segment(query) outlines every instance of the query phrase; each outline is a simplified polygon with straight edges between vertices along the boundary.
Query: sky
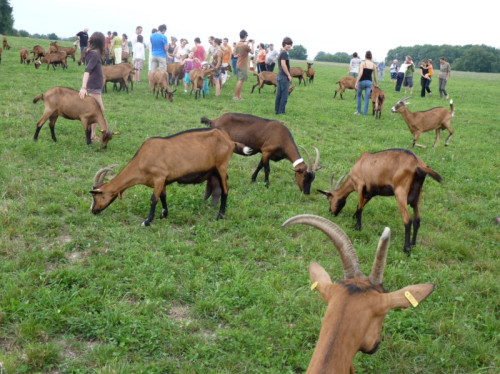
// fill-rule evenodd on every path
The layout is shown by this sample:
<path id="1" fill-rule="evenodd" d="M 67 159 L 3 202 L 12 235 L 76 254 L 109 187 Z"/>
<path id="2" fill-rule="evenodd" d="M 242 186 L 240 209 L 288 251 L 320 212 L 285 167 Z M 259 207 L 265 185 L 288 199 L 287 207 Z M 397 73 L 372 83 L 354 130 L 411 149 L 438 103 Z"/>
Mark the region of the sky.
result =
<path id="1" fill-rule="evenodd" d="M 187 38 L 191 47 L 195 37 L 199 37 L 206 48 L 209 36 L 229 38 L 230 43 L 239 41 L 239 33 L 243 28 L 249 33 L 249 39 L 281 47 L 281 42 L 285 36 L 291 37 L 295 45 L 301 45 L 306 48 L 309 60 L 313 60 L 318 52 L 334 53 L 343 52 L 350 54 L 357 52 L 362 58 L 367 50 L 371 50 L 375 61 L 384 60 L 388 51 L 397 47 L 428 44 L 437 45 L 445 44 L 454 45 L 483 44 L 500 49 L 500 34 L 497 29 L 498 13 L 491 8 L 495 1 L 487 0 L 466 1 L 446 0 L 425 3 L 378 0 L 337 1 L 321 0 L 277 0 L 266 2 L 252 1 L 208 1 L 192 0 L 188 1 L 148 0 L 9 0 L 13 8 L 14 28 L 40 34 L 54 33 L 60 38 L 70 37 L 87 27 L 90 35 L 93 31 L 126 33 L 131 38 L 137 25 L 144 27 L 143 35 L 148 39 L 152 28 L 167 24 L 167 37 Z"/>

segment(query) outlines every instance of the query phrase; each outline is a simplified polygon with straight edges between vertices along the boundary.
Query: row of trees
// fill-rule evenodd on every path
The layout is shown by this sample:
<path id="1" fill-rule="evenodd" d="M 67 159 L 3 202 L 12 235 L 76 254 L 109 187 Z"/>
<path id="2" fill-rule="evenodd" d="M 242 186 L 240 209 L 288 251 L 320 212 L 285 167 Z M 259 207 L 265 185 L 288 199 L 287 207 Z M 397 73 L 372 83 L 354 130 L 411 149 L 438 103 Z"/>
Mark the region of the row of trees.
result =
<path id="1" fill-rule="evenodd" d="M 410 47 L 398 47 L 389 51 L 385 59 L 386 65 L 390 65 L 395 58 L 401 63 L 407 55 L 411 56 L 413 61 L 418 65 L 422 59 L 432 59 L 435 64 L 438 64 L 440 57 L 443 55 L 452 66 L 453 70 L 479 72 L 500 73 L 500 49 L 498 49 L 484 45 L 470 45 L 462 46 L 440 45 L 425 45 L 418 45 Z M 352 55 L 342 52 L 331 54 L 320 51 L 314 59 L 314 61 L 322 61 L 344 63 L 349 63 L 352 57 Z"/>

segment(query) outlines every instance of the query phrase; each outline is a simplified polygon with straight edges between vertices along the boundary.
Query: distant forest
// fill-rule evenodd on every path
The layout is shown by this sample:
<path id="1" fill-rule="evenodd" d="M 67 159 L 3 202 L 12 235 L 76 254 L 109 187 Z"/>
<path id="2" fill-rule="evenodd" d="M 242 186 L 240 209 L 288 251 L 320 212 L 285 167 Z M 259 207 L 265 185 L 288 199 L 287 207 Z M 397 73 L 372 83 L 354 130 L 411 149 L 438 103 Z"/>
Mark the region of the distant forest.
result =
<path id="1" fill-rule="evenodd" d="M 411 56 L 414 63 L 419 64 L 422 59 L 432 59 L 435 64 L 439 64 L 439 57 L 444 56 L 451 65 L 453 70 L 464 71 L 494 73 L 500 73 L 500 49 L 498 49 L 484 45 L 470 45 L 462 46 L 440 45 L 431 45 L 428 44 L 409 47 L 399 47 L 389 50 L 385 60 L 386 66 L 390 65 L 395 58 L 401 63 L 407 55 Z M 342 52 L 333 54 L 323 52 L 319 52 L 313 60 L 318 61 L 349 63 L 353 55 Z"/>

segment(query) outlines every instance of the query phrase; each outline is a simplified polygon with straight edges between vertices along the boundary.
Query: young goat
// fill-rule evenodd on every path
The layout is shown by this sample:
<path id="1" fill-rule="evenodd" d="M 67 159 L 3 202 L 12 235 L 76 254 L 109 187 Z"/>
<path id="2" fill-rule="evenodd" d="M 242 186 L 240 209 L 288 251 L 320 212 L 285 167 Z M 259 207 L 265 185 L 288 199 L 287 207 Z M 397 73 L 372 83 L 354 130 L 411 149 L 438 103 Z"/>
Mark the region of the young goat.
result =
<path id="1" fill-rule="evenodd" d="M 210 77 L 213 75 L 214 71 L 212 68 L 204 70 L 197 68 L 193 68 L 189 73 L 189 78 L 191 82 L 191 87 L 190 96 L 195 90 L 195 99 L 198 99 L 202 92 L 204 98 L 205 98 L 204 81 L 205 77 Z"/>
<path id="2" fill-rule="evenodd" d="M 306 77 L 307 76 L 309 80 L 310 85 L 312 82 L 313 84 L 315 74 L 315 70 L 312 67 L 313 63 L 307 63 Z"/>
<path id="3" fill-rule="evenodd" d="M 417 146 L 422 148 L 426 148 L 426 146 L 417 144 L 418 139 L 421 134 L 429 131 L 436 130 L 436 139 L 432 147 L 435 148 L 440 139 L 440 129 L 446 129 L 450 132 L 445 142 L 445 146 L 447 146 L 454 132 L 451 124 L 451 120 L 454 115 L 454 111 L 453 100 L 450 100 L 450 111 L 443 107 L 438 107 L 427 110 L 428 111 L 410 112 L 406 106 L 408 97 L 405 97 L 396 103 L 396 105 L 390 110 L 394 113 L 400 113 L 403 117 L 408 126 L 409 129 L 413 136 L 413 146 Z"/>
<path id="4" fill-rule="evenodd" d="M 345 206 L 347 197 L 355 190 L 358 195 L 358 205 L 354 216 L 357 220 L 355 230 L 361 230 L 361 221 L 363 208 L 373 196 L 395 196 L 399 209 L 404 221 L 405 231 L 404 252 L 409 255 L 412 245 L 416 245 L 416 239 L 420 224 L 420 212 L 419 207 L 421 199 L 423 183 L 427 174 L 440 183 L 442 180 L 441 176 L 429 167 L 411 151 L 403 149 L 390 149 L 375 153 L 363 153 L 353 166 L 345 182 L 341 185 L 343 177 L 338 181 L 333 191 L 333 175 L 331 180 L 330 191 L 318 190 L 322 194 L 326 195 L 330 205 L 330 212 L 337 216 Z M 412 220 L 406 205 L 412 206 L 414 213 L 414 219 Z M 413 222 L 413 236 L 410 244 L 411 227 Z"/>
<path id="5" fill-rule="evenodd" d="M 47 54 L 34 63 L 36 69 L 37 69 L 43 64 L 41 63 L 46 63 L 47 65 L 47 71 L 49 68 L 51 64 L 53 68 L 55 71 L 56 65 L 60 64 L 61 65 L 63 69 L 67 69 L 67 55 L 65 51 L 58 51 L 60 52 L 55 52 Z"/>
<path id="6" fill-rule="evenodd" d="M 169 83 L 169 75 L 167 72 L 157 69 L 153 75 L 150 83 L 153 94 L 156 92 L 156 96 L 157 100 L 161 91 L 161 96 L 166 98 L 168 101 L 173 102 L 173 95 L 176 90 L 170 92 Z"/>
<path id="7" fill-rule="evenodd" d="M 281 122 L 246 114 L 232 113 L 228 113 L 212 121 L 205 117 L 201 117 L 201 123 L 207 124 L 213 128 L 218 128 L 227 132 L 233 141 L 243 143 L 252 149 L 251 154 L 262 153 L 262 157 L 251 179 L 255 182 L 259 171 L 264 167 L 266 188 L 270 186 L 269 177 L 270 172 L 269 161 L 272 160 L 276 162 L 283 159 L 287 159 L 292 162 L 296 180 L 301 191 L 305 194 L 309 194 L 312 183 L 315 177 L 315 172 L 321 168 L 318 166 L 319 160 L 319 150 L 315 147 L 316 153 L 316 159 L 313 167 L 309 154 L 304 150 L 308 159 L 307 165 L 301 157 L 292 135 L 287 127 Z"/>
<path id="8" fill-rule="evenodd" d="M 305 72 L 304 69 L 297 67 L 291 67 L 290 70 L 290 74 L 292 77 L 293 78 L 298 78 L 299 82 L 299 87 L 302 81 L 304 82 L 304 86 L 306 86 Z"/>
<path id="9" fill-rule="evenodd" d="M 73 61 L 76 61 L 75 55 L 76 51 L 75 47 L 63 47 L 58 45 L 56 40 L 55 42 L 51 42 L 49 48 L 49 53 L 64 51 L 65 51 L 68 57 L 72 57 Z"/>
<path id="10" fill-rule="evenodd" d="M 386 227 L 380 239 L 371 272 L 369 278 L 362 274 L 356 252 L 347 235 L 334 223 L 322 217 L 311 215 L 299 215 L 289 219 L 283 225 L 303 224 L 315 227 L 324 232 L 333 243 L 340 256 L 344 274 L 343 279 L 338 283 L 332 283 L 330 276 L 319 263 L 310 263 L 309 274 L 312 285 L 311 289 L 317 289 L 328 306 L 321 327 L 318 340 L 307 371 L 308 374 L 325 373 L 337 373 L 341 374 L 354 373 L 353 359 L 358 351 L 369 354 L 375 353 L 381 342 L 382 327 L 385 317 L 392 309 L 416 306 L 433 292 L 435 286 L 431 283 L 411 285 L 389 293 L 383 287 L 383 278 L 390 237 L 390 229 Z"/>
<path id="11" fill-rule="evenodd" d="M 377 86 L 373 86 L 370 94 L 370 98 L 372 102 L 373 114 L 374 115 L 376 119 L 380 119 L 383 106 L 385 99 L 385 92 L 378 87 Z"/>
<path id="12" fill-rule="evenodd" d="M 89 192 L 93 195 L 91 211 L 95 214 L 99 213 L 109 206 L 117 197 L 121 198 L 124 191 L 129 188 L 139 184 L 145 185 L 154 189 L 151 199 L 150 213 L 142 224 L 148 227 L 153 220 L 157 201 L 160 200 L 163 208 L 160 218 L 168 217 L 168 209 L 166 199 L 166 186 L 175 182 L 182 184 L 195 184 L 207 181 L 207 192 L 205 199 L 213 192 L 218 190 L 222 195 L 219 213 L 217 219 L 223 218 L 225 211 L 228 192 L 227 175 L 228 165 L 233 152 L 243 152 L 243 146 L 232 141 L 226 133 L 217 129 L 194 129 L 164 138 L 160 137 L 150 138 L 145 141 L 125 168 L 113 179 L 109 183 L 103 184 L 104 175 L 110 168 L 101 169 L 95 176 L 93 190 Z"/>
<path id="13" fill-rule="evenodd" d="M 104 83 L 103 92 L 107 92 L 107 82 L 119 83 L 123 84 L 128 94 L 129 91 L 128 86 L 128 80 L 131 72 L 136 70 L 131 64 L 127 63 L 123 63 L 116 65 L 102 66 L 103 78 Z"/>
<path id="14" fill-rule="evenodd" d="M 340 80 L 336 82 L 339 86 L 340 87 L 335 90 L 334 98 L 336 98 L 337 93 L 340 92 L 340 98 L 343 99 L 343 93 L 344 93 L 346 89 L 354 89 L 355 93 L 354 98 L 356 97 L 356 90 L 355 88 L 356 78 L 349 76 L 347 76 L 340 79 Z"/>
<path id="15" fill-rule="evenodd" d="M 264 85 L 273 85 L 274 87 L 274 93 L 276 93 L 277 83 L 277 73 L 267 71 L 263 71 L 259 73 L 254 73 L 255 76 L 257 76 L 257 82 L 256 84 L 252 86 L 252 90 L 251 93 L 253 93 L 255 88 L 258 86 L 259 88 L 259 94 Z M 290 86 L 288 90 L 289 94 L 291 94 L 295 88 L 297 86 L 293 85 L 291 86 Z"/>
<path id="16" fill-rule="evenodd" d="M 37 59 L 45 56 L 45 52 L 44 48 L 39 45 L 35 45 L 32 50 L 31 53 L 33 53 L 33 60 L 35 60 Z"/>
<path id="17" fill-rule="evenodd" d="M 6 50 L 10 50 L 11 47 L 10 46 L 6 38 L 4 36 L 3 41 L 3 48 Z"/>
<path id="18" fill-rule="evenodd" d="M 29 51 L 28 51 L 26 47 L 23 46 L 20 51 L 20 62 L 21 64 L 25 63 L 25 64 L 29 65 L 31 60 L 30 59 Z"/>
<path id="19" fill-rule="evenodd" d="M 57 141 L 55 134 L 55 124 L 59 116 L 72 120 L 80 120 L 86 135 L 86 140 L 87 144 L 91 144 L 91 125 L 94 123 L 99 123 L 101 134 L 100 140 L 103 148 L 106 148 L 108 143 L 111 139 L 113 134 L 118 134 L 110 131 L 99 104 L 93 97 L 87 96 L 82 100 L 79 96 L 79 92 L 73 89 L 64 87 L 53 87 L 46 92 L 38 95 L 33 99 L 33 103 L 37 103 L 40 100 L 44 100 L 45 109 L 41 119 L 37 123 L 37 127 L 34 136 L 35 142 L 38 138 L 39 133 L 46 120 L 50 119 L 49 124 L 53 141 Z"/>

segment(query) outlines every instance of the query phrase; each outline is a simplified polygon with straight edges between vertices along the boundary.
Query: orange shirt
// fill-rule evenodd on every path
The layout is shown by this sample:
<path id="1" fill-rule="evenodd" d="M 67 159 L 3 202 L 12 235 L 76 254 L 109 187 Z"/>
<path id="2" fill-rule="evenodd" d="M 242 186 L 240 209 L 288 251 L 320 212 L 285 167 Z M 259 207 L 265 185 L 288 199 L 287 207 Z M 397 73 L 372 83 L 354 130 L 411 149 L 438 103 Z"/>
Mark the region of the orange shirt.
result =
<path id="1" fill-rule="evenodd" d="M 229 60 L 231 56 L 232 52 L 232 48 L 228 45 L 227 46 L 226 44 L 225 49 L 223 52 L 223 58 L 222 62 L 225 63 L 229 63 Z"/>
<path id="2" fill-rule="evenodd" d="M 257 63 L 265 63 L 266 53 L 266 51 L 265 50 L 261 50 L 258 55 L 257 58 Z"/>

